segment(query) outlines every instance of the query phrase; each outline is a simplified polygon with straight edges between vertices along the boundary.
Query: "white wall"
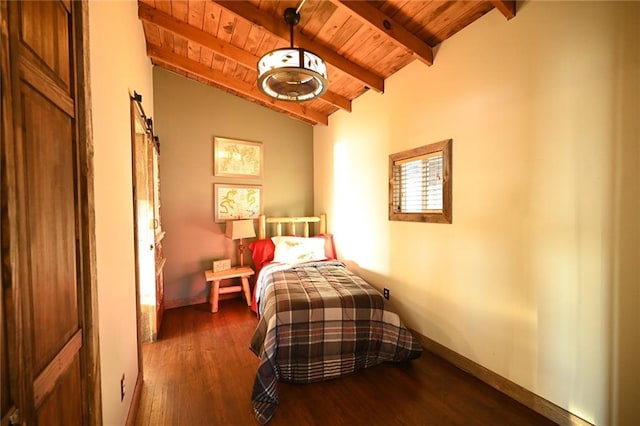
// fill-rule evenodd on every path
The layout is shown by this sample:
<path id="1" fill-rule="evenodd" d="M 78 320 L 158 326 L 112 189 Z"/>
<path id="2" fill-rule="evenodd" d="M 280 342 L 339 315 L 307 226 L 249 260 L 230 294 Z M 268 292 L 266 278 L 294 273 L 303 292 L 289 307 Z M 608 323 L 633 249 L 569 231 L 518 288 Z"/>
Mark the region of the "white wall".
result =
<path id="1" fill-rule="evenodd" d="M 214 222 L 214 183 L 262 185 L 263 213 L 272 216 L 302 216 L 313 214 L 313 147 L 311 126 L 238 97 L 159 68 L 154 68 L 155 109 L 156 113 L 155 127 L 160 140 L 160 175 L 161 217 L 166 236 L 163 241 L 163 250 L 167 260 L 164 270 L 165 294 L 165 307 L 172 307 L 206 302 L 210 286 L 204 281 L 204 270 L 210 269 L 213 258 L 231 258 L 233 265 L 237 264 L 237 243 L 224 237 L 225 224 Z M 213 148 L 215 136 L 225 137 L 262 143 L 264 156 L 264 177 L 260 179 L 214 177 Z M 245 263 L 251 263 L 250 252 L 245 250 Z"/>
<path id="2" fill-rule="evenodd" d="M 121 425 L 125 423 L 138 372 L 137 357 L 135 281 L 131 155 L 130 101 L 128 96 L 135 90 L 143 96 L 143 106 L 148 116 L 153 116 L 153 90 L 151 64 L 145 53 L 145 43 L 141 24 L 137 17 L 137 1 L 90 1 L 89 5 L 90 63 L 95 180 L 95 207 L 98 297 L 103 420 L 105 425 Z M 127 392 L 124 401 L 120 402 L 120 378 L 124 373 Z"/>
<path id="3" fill-rule="evenodd" d="M 329 126 L 314 126 L 315 211 L 326 211 L 340 256 L 376 286 L 391 288 L 391 299 L 411 328 L 595 424 L 636 424 L 640 421 L 639 402 L 640 296 L 638 203 L 640 167 L 639 135 L 640 3 L 574 2 L 520 2 L 517 16 L 510 21 L 494 10 L 438 47 L 432 68 L 416 61 L 387 80 L 385 95 L 369 92 L 354 102 L 352 113 L 338 112 L 331 116 Z M 453 138 L 453 225 L 388 221 L 388 154 L 447 139 Z"/>

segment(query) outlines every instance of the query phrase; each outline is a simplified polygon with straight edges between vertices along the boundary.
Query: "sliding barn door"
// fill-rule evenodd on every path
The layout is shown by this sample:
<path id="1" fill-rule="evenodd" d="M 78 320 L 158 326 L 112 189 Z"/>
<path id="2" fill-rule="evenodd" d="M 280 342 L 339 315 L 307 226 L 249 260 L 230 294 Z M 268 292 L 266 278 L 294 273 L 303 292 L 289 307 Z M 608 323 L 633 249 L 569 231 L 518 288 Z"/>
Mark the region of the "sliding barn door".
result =
<path id="1" fill-rule="evenodd" d="M 163 269 L 165 260 L 162 249 L 162 242 L 164 235 L 161 224 L 159 202 L 159 149 L 141 105 L 141 96 L 137 95 L 131 100 L 133 179 L 135 244 L 138 297 L 139 321 L 139 335 L 141 342 L 155 342 L 158 338 L 164 309 L 163 304 L 164 293 L 163 278 Z"/>
<path id="2" fill-rule="evenodd" d="M 86 147 L 86 129 L 83 130 L 83 79 L 81 51 L 81 2 L 63 1 L 2 1 L 2 74 L 3 82 L 2 179 L 2 424 L 75 425 L 100 423 L 99 405 L 95 405 L 97 380 L 97 350 L 93 352 L 92 304 L 86 296 L 91 291 L 87 271 L 90 267 L 88 235 L 93 232 L 87 209 L 87 162 L 81 151 Z"/>

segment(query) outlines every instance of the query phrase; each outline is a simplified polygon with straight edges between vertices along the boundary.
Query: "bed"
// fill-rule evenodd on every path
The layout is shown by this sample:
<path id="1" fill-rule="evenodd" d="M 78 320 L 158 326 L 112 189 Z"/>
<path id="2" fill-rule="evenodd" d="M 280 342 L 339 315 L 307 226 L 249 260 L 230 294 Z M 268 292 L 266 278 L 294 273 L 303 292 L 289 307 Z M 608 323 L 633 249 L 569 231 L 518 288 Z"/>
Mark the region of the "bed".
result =
<path id="1" fill-rule="evenodd" d="M 400 362 L 418 358 L 423 350 L 378 291 L 358 276 L 349 271 L 344 264 L 336 259 L 332 236 L 326 233 L 326 217 L 266 218 L 262 216 L 259 222 L 258 240 L 250 244 L 257 277 L 253 295 L 252 307 L 260 318 L 249 348 L 260 358 L 252 393 L 253 410 L 257 420 L 263 425 L 270 420 L 278 405 L 277 382 L 307 383 L 335 378 L 388 361 Z M 266 238 L 267 223 L 275 226 L 275 237 Z M 310 223 L 320 225 L 316 236 L 309 237 Z M 297 224 L 303 227 L 302 236 L 295 236 Z M 285 224 L 288 236 L 281 235 Z"/>

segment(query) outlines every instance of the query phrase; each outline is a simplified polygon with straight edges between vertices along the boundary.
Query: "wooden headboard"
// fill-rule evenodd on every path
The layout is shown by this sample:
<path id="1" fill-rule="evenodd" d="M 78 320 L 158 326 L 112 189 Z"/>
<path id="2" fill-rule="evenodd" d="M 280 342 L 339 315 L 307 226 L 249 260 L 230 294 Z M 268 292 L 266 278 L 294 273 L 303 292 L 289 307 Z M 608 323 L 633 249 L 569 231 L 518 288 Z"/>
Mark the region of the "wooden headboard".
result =
<path id="1" fill-rule="evenodd" d="M 275 224 L 275 231 L 269 236 L 294 235 L 299 235 L 305 237 L 309 237 L 309 223 L 319 223 L 319 228 L 315 234 L 326 234 L 326 214 L 322 214 L 318 216 L 300 217 L 267 217 L 264 215 L 259 215 L 259 223 L 258 238 L 263 239 L 267 237 L 267 224 Z M 300 234 L 296 232 L 296 225 L 302 222 L 302 233 Z M 286 233 L 283 235 L 282 228 L 283 224 L 287 225 Z"/>

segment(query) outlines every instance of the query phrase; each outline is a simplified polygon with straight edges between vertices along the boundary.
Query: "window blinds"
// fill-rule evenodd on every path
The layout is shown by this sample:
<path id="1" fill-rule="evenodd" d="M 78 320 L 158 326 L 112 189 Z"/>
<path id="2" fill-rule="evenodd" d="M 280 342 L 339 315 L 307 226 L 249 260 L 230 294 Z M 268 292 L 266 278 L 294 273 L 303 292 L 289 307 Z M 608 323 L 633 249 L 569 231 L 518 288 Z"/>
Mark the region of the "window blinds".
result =
<path id="1" fill-rule="evenodd" d="M 393 204 L 395 212 L 412 213 L 420 213 L 442 211 L 443 207 L 443 152 L 438 152 L 418 157 L 414 157 L 409 160 L 396 162 L 393 167 L 394 186 L 393 197 Z"/>

